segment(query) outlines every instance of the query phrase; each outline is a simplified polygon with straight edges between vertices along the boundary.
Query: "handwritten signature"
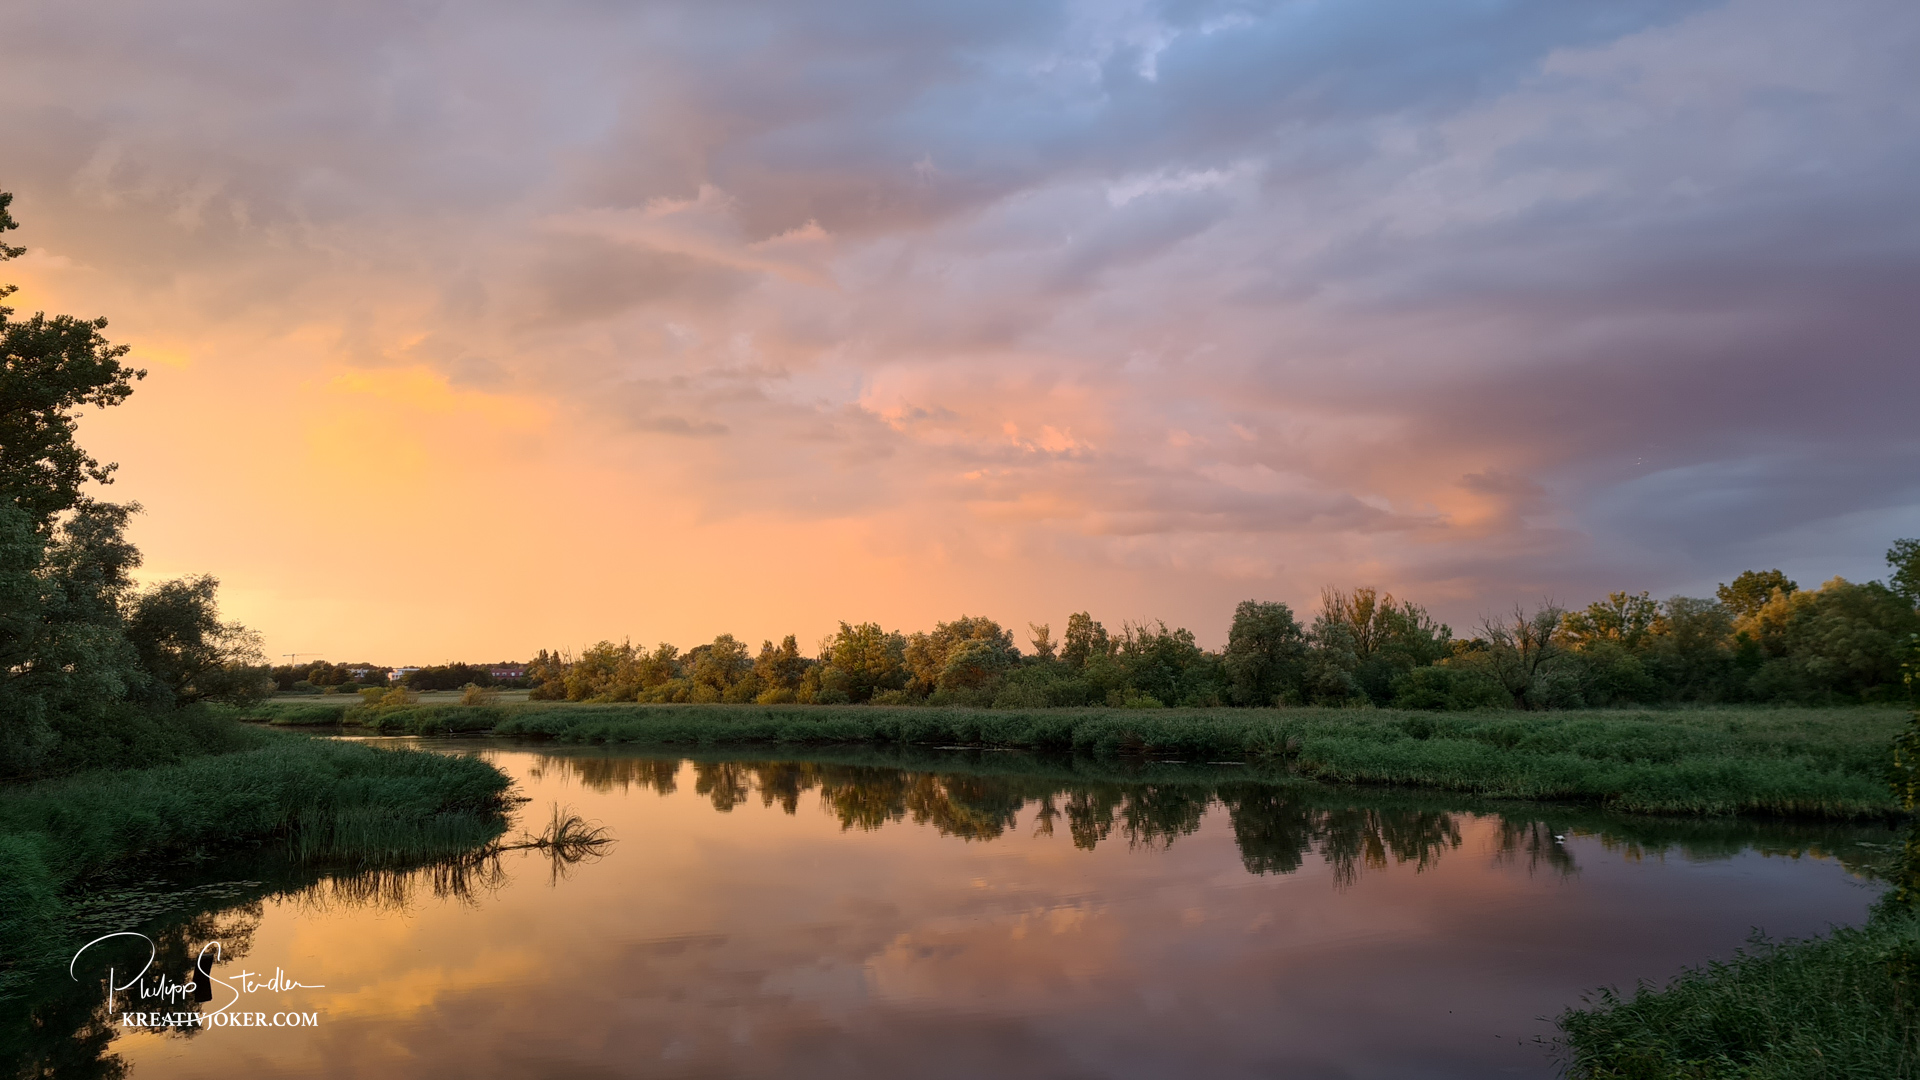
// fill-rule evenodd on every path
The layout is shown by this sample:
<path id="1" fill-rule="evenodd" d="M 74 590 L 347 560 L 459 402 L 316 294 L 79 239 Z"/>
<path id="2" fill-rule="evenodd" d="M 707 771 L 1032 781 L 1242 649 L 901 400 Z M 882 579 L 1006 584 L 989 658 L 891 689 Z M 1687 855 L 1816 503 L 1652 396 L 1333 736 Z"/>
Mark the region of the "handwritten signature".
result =
<path id="1" fill-rule="evenodd" d="M 113 1013 L 118 996 L 132 989 L 140 1002 L 157 999 L 161 1003 L 170 1005 L 184 1002 L 202 991 L 197 979 L 205 977 L 211 985 L 229 990 L 234 996 L 208 1015 L 219 1015 L 238 1002 L 243 994 L 263 991 L 276 993 L 289 990 L 324 988 L 324 984 L 305 984 L 290 978 L 277 966 L 270 977 L 263 972 L 243 971 L 229 977 L 232 981 L 211 974 L 213 965 L 225 961 L 221 942 L 211 941 L 203 945 L 195 958 L 188 980 L 181 983 L 162 971 L 148 981 L 147 977 L 157 959 L 157 947 L 151 938 L 137 932 L 123 931 L 104 935 L 80 947 L 70 963 L 70 977 L 79 982 L 78 967 L 82 956 L 99 944 L 118 938 L 138 938 L 148 945 L 149 955 L 145 963 L 122 982 L 115 981 L 121 972 L 112 965 L 106 969 L 105 996 L 107 1010 Z"/>

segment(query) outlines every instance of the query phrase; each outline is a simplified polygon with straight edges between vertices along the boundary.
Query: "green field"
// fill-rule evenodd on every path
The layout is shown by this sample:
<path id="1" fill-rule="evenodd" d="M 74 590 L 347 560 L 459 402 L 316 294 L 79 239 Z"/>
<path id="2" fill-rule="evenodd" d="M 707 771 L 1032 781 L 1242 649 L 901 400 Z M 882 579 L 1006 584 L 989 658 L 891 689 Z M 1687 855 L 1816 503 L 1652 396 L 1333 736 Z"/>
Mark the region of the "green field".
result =
<path id="1" fill-rule="evenodd" d="M 343 724 L 394 735 L 482 734 L 573 743 L 618 743 L 666 747 L 886 745 L 1013 748 L 1094 756 L 1244 762 L 1258 769 L 1330 782 L 1414 786 L 1493 797 L 1590 803 L 1625 812 L 1706 815 L 1745 813 L 1848 819 L 1889 817 L 1898 813 L 1885 782 L 1889 744 L 1905 717 L 1895 708 L 1711 708 L 1672 710 L 1439 713 L 1365 709 L 1080 709 L 1002 710 L 853 706 L 608 705 L 534 703 L 473 706 L 422 704 L 375 709 L 275 701 L 241 715 L 282 725 Z"/>

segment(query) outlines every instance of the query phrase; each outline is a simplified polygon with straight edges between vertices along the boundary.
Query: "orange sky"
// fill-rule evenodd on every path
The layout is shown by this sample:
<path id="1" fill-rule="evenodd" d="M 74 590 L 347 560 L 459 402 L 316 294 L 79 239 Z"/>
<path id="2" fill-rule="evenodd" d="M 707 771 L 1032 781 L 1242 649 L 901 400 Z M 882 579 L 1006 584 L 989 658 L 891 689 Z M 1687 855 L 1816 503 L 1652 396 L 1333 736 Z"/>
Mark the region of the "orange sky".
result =
<path id="1" fill-rule="evenodd" d="M 1920 449 L 1908 432 L 1920 242 L 1903 226 L 1916 166 L 1901 5 L 1860 0 L 1817 12 L 1780 0 L 1632 6 L 1601 24 L 1568 13 L 1422 12 L 1416 49 L 1379 13 L 1290 8 L 1225 15 L 1077 6 L 833 18 L 784 6 L 601 8 L 301 12 L 204 0 L 167 13 L 33 4 L 9 17 L 0 175 L 30 254 L 6 266 L 22 309 L 105 316 L 150 375 L 127 406 L 84 420 L 86 445 L 123 466 L 112 496 L 146 505 L 135 531 L 153 576 L 216 573 L 227 613 L 265 632 L 268 651 L 403 663 L 514 658 L 610 638 L 819 637 L 844 618 L 912 630 L 964 613 L 1055 625 L 1083 608 L 1109 624 L 1161 617 L 1218 646 L 1237 600 L 1281 599 L 1310 614 L 1321 585 L 1374 584 L 1421 600 L 1458 626 L 1518 600 L 1583 603 L 1611 589 L 1702 592 L 1745 568 L 1780 565 L 1804 581 L 1876 577 L 1889 539 L 1920 532 Z"/>

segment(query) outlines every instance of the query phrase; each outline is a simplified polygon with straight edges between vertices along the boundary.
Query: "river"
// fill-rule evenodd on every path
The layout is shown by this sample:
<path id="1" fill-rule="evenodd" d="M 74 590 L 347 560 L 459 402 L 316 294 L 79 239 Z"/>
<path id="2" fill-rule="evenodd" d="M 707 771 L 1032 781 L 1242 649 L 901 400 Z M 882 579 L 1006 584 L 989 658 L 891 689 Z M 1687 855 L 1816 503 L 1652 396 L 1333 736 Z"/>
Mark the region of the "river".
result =
<path id="1" fill-rule="evenodd" d="M 484 756 L 517 779 L 528 829 L 562 806 L 604 827 L 611 843 L 572 862 L 538 850 L 509 851 L 468 866 L 267 886 L 245 881 L 169 925 L 176 944 L 222 941 L 224 982 L 255 972 L 257 988 L 227 1009 L 302 1025 L 159 1031 L 93 1027 L 89 1062 L 143 1080 L 208 1077 L 993 1077 L 999 1080 L 1090 1077 L 1484 1078 L 1556 1076 L 1552 1018 L 1595 987 L 1667 980 L 1685 966 L 1730 957 L 1756 928 L 1780 938 L 1863 921 L 1878 889 L 1860 873 L 1860 857 L 1891 838 L 1884 828 L 1631 820 L 1584 810 L 1258 782 L 1229 765 L 1055 761 L 993 753 L 684 756 L 620 750 L 526 748 L 439 740 L 425 745 Z"/>

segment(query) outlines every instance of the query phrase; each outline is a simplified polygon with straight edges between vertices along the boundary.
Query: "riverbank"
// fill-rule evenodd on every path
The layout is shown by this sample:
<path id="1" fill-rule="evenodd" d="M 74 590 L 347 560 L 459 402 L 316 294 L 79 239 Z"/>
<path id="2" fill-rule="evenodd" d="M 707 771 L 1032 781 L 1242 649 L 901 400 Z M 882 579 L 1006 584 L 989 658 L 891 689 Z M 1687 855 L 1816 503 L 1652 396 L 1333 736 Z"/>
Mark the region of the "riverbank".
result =
<path id="1" fill-rule="evenodd" d="M 479 734 L 574 743 L 610 743 L 685 748 L 772 745 L 968 746 L 1200 761 L 1230 761 L 1325 782 L 1413 786 L 1489 797 L 1584 803 L 1630 813 L 1698 815 L 1750 814 L 1839 819 L 1890 818 L 1900 813 L 1886 786 L 1887 747 L 1905 720 L 1900 710 L 1732 708 L 1692 710 L 1438 713 L 1367 709 L 1205 710 L 1060 709 L 1020 710 L 807 706 L 517 704 L 480 706 L 418 705 L 374 709 L 306 703 L 260 705 L 245 716 L 280 724 L 357 724 L 359 730 L 418 735 Z"/>
<path id="2" fill-rule="evenodd" d="M 258 730 L 248 733 L 249 748 L 197 756 L 152 768 L 104 770 L 0 789 L 0 994 L 38 965 L 69 952 L 73 906 L 84 894 L 143 867 L 192 861 L 254 845 L 281 844 L 295 863 L 355 868 L 412 863 L 471 851 L 503 832 L 510 780 L 476 758 L 381 748 Z"/>
<path id="3" fill-rule="evenodd" d="M 1864 927 L 1835 929 L 1829 936 L 1810 940 L 1755 944 L 1733 960 L 1688 971 L 1661 989 L 1644 986 L 1628 997 L 1611 990 L 1598 993 L 1586 1010 L 1570 1010 L 1558 1020 L 1566 1039 L 1568 1075 L 1576 1080 L 1693 1080 L 1700 1077 L 1781 1080 L 1826 1077 L 1911 1078 L 1920 1072 L 1920 913 L 1883 907 Z"/>

